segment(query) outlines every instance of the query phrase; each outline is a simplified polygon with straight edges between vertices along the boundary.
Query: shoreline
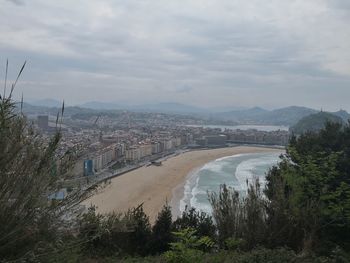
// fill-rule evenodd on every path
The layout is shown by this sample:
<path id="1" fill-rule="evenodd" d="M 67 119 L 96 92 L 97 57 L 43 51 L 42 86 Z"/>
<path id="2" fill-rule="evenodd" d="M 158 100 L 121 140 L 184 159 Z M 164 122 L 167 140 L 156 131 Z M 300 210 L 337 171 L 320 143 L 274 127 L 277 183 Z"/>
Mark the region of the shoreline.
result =
<path id="1" fill-rule="evenodd" d="M 212 149 L 190 151 L 174 156 L 168 158 L 162 162 L 162 166 L 144 166 L 114 178 L 110 179 L 110 183 L 88 199 L 82 203 L 87 206 L 96 205 L 98 213 L 124 212 L 131 208 L 143 203 L 144 210 L 150 218 L 152 224 L 163 205 L 167 202 L 171 205 L 176 201 L 173 201 L 181 195 L 181 189 L 183 194 L 184 186 L 190 173 L 194 170 L 199 169 L 208 162 L 224 157 L 247 153 L 274 152 L 282 152 L 285 150 L 279 148 L 242 146 L 229 147 Z M 172 208 L 174 216 L 179 214 L 179 208 L 173 205 Z"/>
<path id="2" fill-rule="evenodd" d="M 170 204 L 172 212 L 172 217 L 175 221 L 177 217 L 181 216 L 181 213 L 180 204 L 185 195 L 185 187 L 187 183 L 187 181 L 191 179 L 201 168 L 205 166 L 205 164 L 202 165 L 194 168 L 185 176 L 183 181 L 178 184 L 172 191 L 172 198 Z M 212 160 L 208 162 L 215 161 L 213 160 Z"/>

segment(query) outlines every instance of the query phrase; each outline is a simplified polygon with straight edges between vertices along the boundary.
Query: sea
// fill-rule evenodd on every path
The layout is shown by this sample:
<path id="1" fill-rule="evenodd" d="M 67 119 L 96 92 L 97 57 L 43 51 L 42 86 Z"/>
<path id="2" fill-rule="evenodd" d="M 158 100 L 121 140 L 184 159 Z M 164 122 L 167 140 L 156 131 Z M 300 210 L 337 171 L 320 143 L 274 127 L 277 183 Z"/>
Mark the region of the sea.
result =
<path id="1" fill-rule="evenodd" d="M 277 131 L 279 130 L 284 131 L 288 131 L 290 127 L 286 126 L 268 125 L 237 125 L 233 126 L 221 125 L 185 125 L 188 127 L 201 127 L 206 128 L 221 129 L 223 132 L 225 129 L 234 130 L 247 130 L 254 129 L 260 131 L 266 131 L 268 132 L 273 131 Z"/>
<path id="2" fill-rule="evenodd" d="M 219 192 L 220 185 L 224 184 L 235 189 L 243 195 L 246 194 L 248 185 L 257 178 L 258 178 L 263 188 L 265 184 L 265 177 L 270 168 L 277 164 L 280 159 L 282 152 L 256 153 L 242 154 L 220 158 L 210 162 L 199 168 L 193 171 L 188 175 L 187 180 L 183 188 L 184 192 L 183 197 L 179 203 L 179 210 L 180 212 L 184 211 L 186 206 L 195 208 L 198 210 L 211 214 L 212 210 L 208 198 L 208 192 Z"/>

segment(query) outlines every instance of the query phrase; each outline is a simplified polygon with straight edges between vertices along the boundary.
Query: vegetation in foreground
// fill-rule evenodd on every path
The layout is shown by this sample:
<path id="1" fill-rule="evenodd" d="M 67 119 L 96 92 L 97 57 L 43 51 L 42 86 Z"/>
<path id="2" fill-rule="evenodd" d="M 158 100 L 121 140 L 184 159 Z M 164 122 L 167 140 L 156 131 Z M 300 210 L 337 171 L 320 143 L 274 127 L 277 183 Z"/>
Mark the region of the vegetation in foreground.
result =
<path id="1" fill-rule="evenodd" d="M 318 133 L 307 133 L 291 140 L 286 155 L 282 156 L 279 164 L 268 172 L 266 187 L 262 190 L 258 181 L 251 185 L 246 196 L 242 197 L 238 192 L 223 185 L 218 193 L 207 193 L 213 210 L 212 217 L 194 209 L 187 209 L 176 221 L 172 222 L 170 207 L 166 204 L 152 227 L 141 205 L 123 214 L 97 214 L 93 206 L 83 215 L 73 213 L 75 207 L 85 196 L 79 189 L 72 189 L 68 197 L 61 201 L 50 200 L 50 196 L 58 191 L 69 172 L 70 155 L 57 156 L 56 152 L 60 136 L 60 130 L 47 145 L 28 123 L 23 115 L 16 110 L 15 104 L 11 97 L 13 88 L 9 96 L 0 96 L 0 224 L 0 261 L 33 262 L 205 262 L 350 262 L 350 125 L 328 124 Z"/>

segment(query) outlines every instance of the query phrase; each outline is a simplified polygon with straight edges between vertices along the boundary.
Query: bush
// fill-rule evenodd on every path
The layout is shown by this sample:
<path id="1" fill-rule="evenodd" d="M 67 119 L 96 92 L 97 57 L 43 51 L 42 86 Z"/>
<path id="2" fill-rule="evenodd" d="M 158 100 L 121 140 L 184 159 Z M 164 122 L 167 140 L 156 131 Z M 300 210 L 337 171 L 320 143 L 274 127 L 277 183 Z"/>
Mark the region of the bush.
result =
<path id="1" fill-rule="evenodd" d="M 74 217 L 73 208 L 81 202 L 86 194 L 75 187 L 64 200 L 50 200 L 52 196 L 62 188 L 62 182 L 68 177 L 74 156 L 68 152 L 62 155 L 58 155 L 58 148 L 61 137 L 60 128 L 64 107 L 57 117 L 57 131 L 48 141 L 41 137 L 28 122 L 12 98 L 12 94 L 18 80 L 24 68 L 24 64 L 11 88 L 8 96 L 0 96 L 0 226 L 0 259 L 5 260 L 25 260 L 28 256 L 39 261 L 38 256 L 44 254 L 56 253 L 56 248 L 62 241 L 61 230 L 71 223 L 63 219 Z"/>
<path id="2" fill-rule="evenodd" d="M 213 239 L 214 241 L 216 238 L 216 227 L 213 221 L 211 216 L 203 212 L 196 211 L 196 210 L 197 209 L 193 208 L 188 209 L 187 205 L 184 212 L 183 210 L 182 216 L 176 219 L 173 225 L 174 225 L 174 231 L 180 231 L 185 229 L 190 228 L 196 229 L 196 234 L 199 236 L 207 236 Z"/>
<path id="3" fill-rule="evenodd" d="M 200 260 L 204 254 L 203 250 L 204 251 L 209 251 L 213 248 L 215 243 L 207 236 L 200 237 L 196 235 L 196 230 L 188 228 L 178 232 L 174 232 L 175 237 L 176 235 L 177 242 L 171 243 L 171 250 L 164 253 L 164 257 L 168 263 L 186 262 L 200 262 Z"/>

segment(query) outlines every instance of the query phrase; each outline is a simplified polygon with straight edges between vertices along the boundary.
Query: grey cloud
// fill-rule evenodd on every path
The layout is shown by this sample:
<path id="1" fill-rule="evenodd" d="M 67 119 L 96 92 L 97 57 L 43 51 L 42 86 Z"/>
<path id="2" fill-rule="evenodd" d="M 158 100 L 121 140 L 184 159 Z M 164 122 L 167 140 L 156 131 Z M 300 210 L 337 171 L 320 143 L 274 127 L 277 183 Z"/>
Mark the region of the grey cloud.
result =
<path id="1" fill-rule="evenodd" d="M 336 7 L 342 9 L 350 9 L 350 2 L 347 0 L 329 0 L 328 3 L 331 7 Z"/>
<path id="2" fill-rule="evenodd" d="M 192 87 L 186 85 L 176 88 L 176 92 L 179 93 L 188 93 L 192 91 L 193 89 Z"/>
<path id="3" fill-rule="evenodd" d="M 208 1 L 209 8 L 201 1 L 186 1 L 180 5 L 177 1 L 103 1 L 93 2 L 79 1 L 73 6 L 70 1 L 49 2 L 41 0 L 33 0 L 30 5 L 25 5 L 16 12 L 12 12 L 10 3 L 6 12 L 0 10 L 0 52 L 16 64 L 25 59 L 30 60 L 25 77 L 28 83 L 24 93 L 36 97 L 48 97 L 69 98 L 73 104 L 91 100 L 103 100 L 110 101 L 114 98 L 133 103 L 159 101 L 175 101 L 193 104 L 253 106 L 258 105 L 279 106 L 283 103 L 288 104 L 320 105 L 327 104 L 335 108 L 350 94 L 343 88 L 350 85 L 350 73 L 346 73 L 350 56 L 346 48 L 350 42 L 346 18 L 337 15 L 338 7 L 330 5 L 327 0 L 300 1 L 274 0 L 264 5 L 254 0 L 250 2 L 234 0 Z M 326 93 L 338 97 L 332 102 L 326 99 Z M 313 98 L 310 94 L 316 92 L 318 87 L 322 94 Z"/>
<path id="4" fill-rule="evenodd" d="M 16 5 L 20 5 L 18 6 L 23 5 L 24 5 L 24 1 L 22 0 L 5 0 L 11 2 Z"/>

